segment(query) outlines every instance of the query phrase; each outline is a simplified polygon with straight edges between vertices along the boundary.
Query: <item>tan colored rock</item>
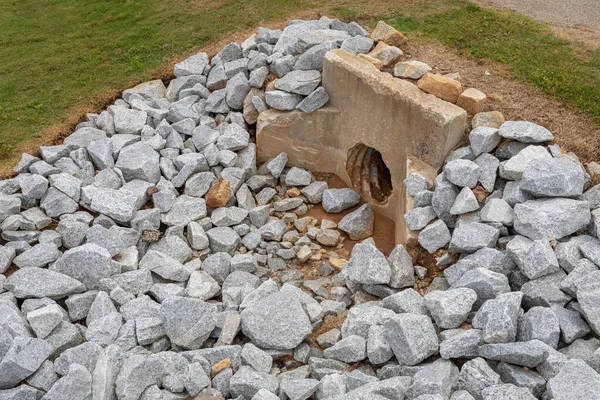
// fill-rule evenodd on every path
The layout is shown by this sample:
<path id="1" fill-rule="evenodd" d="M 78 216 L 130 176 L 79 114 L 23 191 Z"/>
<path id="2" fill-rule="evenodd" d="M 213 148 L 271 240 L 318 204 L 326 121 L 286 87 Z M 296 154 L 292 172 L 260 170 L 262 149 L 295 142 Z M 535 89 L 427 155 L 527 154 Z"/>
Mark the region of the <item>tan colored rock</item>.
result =
<path id="1" fill-rule="evenodd" d="M 389 45 L 383 42 L 379 42 L 375 47 L 368 55 L 381 61 L 384 67 L 390 67 L 394 65 L 404 53 L 397 47 Z"/>
<path id="2" fill-rule="evenodd" d="M 370 36 L 374 41 L 382 42 L 382 41 L 390 45 L 399 47 L 407 42 L 406 38 L 403 34 L 383 21 L 379 21 Z"/>
<path id="3" fill-rule="evenodd" d="M 320 229 L 317 234 L 316 239 L 318 243 L 324 246 L 328 246 L 330 247 L 335 246 L 338 242 L 341 233 L 337 230 L 331 229 Z"/>
<path id="4" fill-rule="evenodd" d="M 378 70 L 381 70 L 383 67 L 383 63 L 378 59 L 369 55 L 360 53 L 358 56 L 358 57 L 363 59 L 369 62 L 375 66 Z"/>
<path id="5" fill-rule="evenodd" d="M 211 188 L 206 195 L 206 205 L 213 208 L 217 208 L 226 206 L 230 198 L 231 194 L 230 182 L 227 180 L 222 180 L 211 187 Z"/>
<path id="6" fill-rule="evenodd" d="M 491 111 L 489 112 L 482 112 L 475 114 L 472 120 L 472 128 L 474 129 L 478 127 L 485 127 L 498 128 L 506 121 L 502 113 L 498 111 Z"/>
<path id="7" fill-rule="evenodd" d="M 456 103 L 456 102 L 462 91 L 462 85 L 457 81 L 453 79 L 447 78 L 430 73 L 426 73 L 417 83 L 418 87 L 422 90 L 450 103 Z"/>
<path id="8" fill-rule="evenodd" d="M 256 96 L 260 97 L 264 103 L 265 99 L 264 92 L 257 88 L 252 88 L 244 100 L 243 107 L 243 116 L 245 120 L 248 124 L 255 124 L 258 118 L 259 114 L 252 102 L 253 97 Z"/>
<path id="9" fill-rule="evenodd" d="M 600 176 L 600 165 L 596 162 L 590 162 L 585 165 L 586 169 L 592 180 L 593 180 Z"/>
<path id="10" fill-rule="evenodd" d="M 294 187 L 287 190 L 286 195 L 289 197 L 299 197 L 301 194 L 301 192 L 299 188 Z"/>
<path id="11" fill-rule="evenodd" d="M 312 255 L 312 251 L 308 245 L 303 245 L 297 253 L 297 257 L 300 262 L 306 262 L 311 256 Z"/>
<path id="12" fill-rule="evenodd" d="M 340 258 L 331 258 L 330 257 L 329 262 L 334 268 L 341 270 L 343 267 L 348 261 L 348 260 Z"/>
<path id="13" fill-rule="evenodd" d="M 271 91 L 278 90 L 275 87 L 275 80 L 268 82 L 265 87 L 265 91 Z"/>
<path id="14" fill-rule="evenodd" d="M 469 88 L 462 92 L 458 99 L 456 104 L 460 107 L 466 110 L 469 115 L 474 115 L 483 111 L 483 110 L 487 96 L 482 92 L 474 88 Z"/>
<path id="15" fill-rule="evenodd" d="M 220 361 L 213 366 L 212 365 L 211 372 L 213 377 L 223 370 L 231 367 L 231 360 L 232 359 L 228 358 Z"/>

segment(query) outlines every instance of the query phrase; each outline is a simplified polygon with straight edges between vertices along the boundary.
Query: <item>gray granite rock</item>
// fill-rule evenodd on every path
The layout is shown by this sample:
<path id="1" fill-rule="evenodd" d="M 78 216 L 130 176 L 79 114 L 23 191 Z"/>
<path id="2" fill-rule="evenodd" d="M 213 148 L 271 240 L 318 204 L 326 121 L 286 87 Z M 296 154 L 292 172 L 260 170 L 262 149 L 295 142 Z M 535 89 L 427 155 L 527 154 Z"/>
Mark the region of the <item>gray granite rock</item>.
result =
<path id="1" fill-rule="evenodd" d="M 544 347 L 538 345 L 538 341 L 527 341 L 523 342 L 519 342 L 499 344 L 486 344 L 479 347 L 479 355 L 485 359 L 506 362 L 511 364 L 524 366 L 530 368 L 534 368 L 548 357 L 548 353 Z"/>
<path id="2" fill-rule="evenodd" d="M 319 87 L 316 89 L 301 101 L 295 108 L 306 113 L 311 113 L 324 106 L 329 102 L 329 96 L 323 87 Z"/>
<path id="3" fill-rule="evenodd" d="M 526 121 L 506 121 L 499 127 L 499 135 L 504 138 L 516 140 L 525 143 L 539 143 L 553 140 L 554 137 L 549 130 L 539 125 Z"/>
<path id="4" fill-rule="evenodd" d="M 474 188 L 476 185 L 479 178 L 479 166 L 471 161 L 462 159 L 460 160 L 454 160 L 447 163 L 444 169 L 444 175 L 447 180 L 459 187 L 465 187 Z"/>
<path id="5" fill-rule="evenodd" d="M 92 376 L 88 370 L 82 366 L 74 363 L 69 369 L 68 374 L 59 379 L 44 396 L 45 399 L 52 400 L 71 399 L 69 398 L 92 399 Z"/>
<path id="6" fill-rule="evenodd" d="M 585 276 L 581 283 L 577 285 L 577 298 L 583 314 L 590 326 L 596 333 L 600 332 L 600 303 L 597 302 L 600 295 L 600 285 L 597 278 L 600 276 L 600 271 L 595 271 Z"/>
<path id="7" fill-rule="evenodd" d="M 294 110 L 303 99 L 301 95 L 286 92 L 279 90 L 265 92 L 265 100 L 268 106 L 275 109 L 279 110 L 286 111 Z"/>
<path id="8" fill-rule="evenodd" d="M 487 300 L 496 298 L 500 294 L 510 292 L 510 288 L 508 282 L 508 278 L 504 275 L 494 272 L 484 268 L 476 268 L 464 273 L 452 286 L 453 288 L 464 287 L 472 289 L 477 293 L 477 299 L 473 307 L 477 309 Z"/>
<path id="9" fill-rule="evenodd" d="M 445 330 L 440 336 L 440 356 L 445 359 L 462 358 L 468 358 L 477 357 L 479 354 L 478 348 L 484 343 L 482 331 L 478 329 L 452 329 L 450 330 Z"/>
<path id="10" fill-rule="evenodd" d="M 280 386 L 280 390 L 291 400 L 305 400 L 311 397 L 316 391 L 320 383 L 317 379 L 285 379 L 285 378 L 281 380 Z"/>
<path id="11" fill-rule="evenodd" d="M 473 327 L 482 330 L 483 338 L 486 343 L 506 343 L 515 341 L 517 336 L 521 302 L 523 296 L 521 292 L 511 292 L 498 295 L 496 298 L 486 301 L 480 309 L 478 310 L 472 323 Z"/>
<path id="12" fill-rule="evenodd" d="M 584 184 L 586 180 L 585 173 L 582 167 L 574 162 L 567 158 L 547 158 L 542 159 L 535 159 L 530 162 L 525 169 L 521 178 L 520 189 L 536 197 L 576 197 L 582 195 Z"/>
<path id="13" fill-rule="evenodd" d="M 412 172 L 403 182 L 406 188 L 407 193 L 412 196 L 416 195 L 420 192 L 429 188 L 429 184 L 426 178 L 416 172 Z"/>
<path id="14" fill-rule="evenodd" d="M 414 270 L 411 257 L 402 245 L 396 245 L 390 254 L 387 260 L 391 270 L 391 275 L 389 285 L 393 288 L 397 288 L 412 287 L 414 284 Z"/>
<path id="15" fill-rule="evenodd" d="M 529 279 L 535 279 L 550 274 L 558 272 L 560 268 L 554 251 L 547 240 L 536 240 L 532 241 L 522 236 L 517 236 L 507 244 L 507 252 L 519 267 L 522 273 Z"/>
<path id="16" fill-rule="evenodd" d="M 40 268 L 45 266 L 48 264 L 53 262 L 59 258 L 62 254 L 54 243 L 41 243 L 43 244 L 38 244 L 24 251 L 13 259 L 13 263 L 20 268 Z"/>
<path id="17" fill-rule="evenodd" d="M 417 371 L 410 386 L 405 393 L 409 398 L 422 398 L 427 395 L 431 396 L 438 395 L 445 399 L 449 398 L 453 388 L 456 384 L 459 373 L 459 369 L 451 361 L 440 359 L 432 363 Z"/>
<path id="18" fill-rule="evenodd" d="M 18 270 L 9 276 L 3 288 L 12 292 L 14 296 L 21 299 L 30 298 L 41 298 L 46 297 L 54 299 L 60 299 L 76 293 L 80 293 L 85 291 L 85 285 L 79 281 L 67 275 L 53 271 L 39 268 L 27 268 Z"/>
<path id="19" fill-rule="evenodd" d="M 514 213 L 512 207 L 503 199 L 489 199 L 485 205 L 481 210 L 481 218 L 482 222 L 493 222 L 500 223 L 506 226 L 512 226 L 514 221 Z"/>
<path id="20" fill-rule="evenodd" d="M 161 310 L 164 315 L 165 319 L 164 325 L 166 333 L 172 343 L 178 346 L 188 349 L 199 349 L 215 327 L 217 322 L 217 310 L 216 306 L 199 300 L 174 296 L 164 300 L 161 306 Z"/>
<path id="21" fill-rule="evenodd" d="M 556 199 L 549 199 L 531 200 L 515 205 L 514 210 L 515 221 L 514 222 L 514 227 L 517 232 L 532 239 L 558 239 L 576 232 L 586 226 L 590 220 L 590 216 L 589 203 L 582 201 L 560 198 Z"/>
<path id="22" fill-rule="evenodd" d="M 536 279 L 527 281 L 522 285 L 521 290 L 523 293 L 523 302 L 524 308 L 530 308 L 535 306 L 550 307 L 556 305 L 564 306 L 571 298 L 568 294 L 562 291 L 560 287 L 562 281 L 566 276 L 562 270 L 557 273 L 546 275 Z"/>
<path id="23" fill-rule="evenodd" d="M 450 210 L 450 214 L 454 215 L 458 215 L 468 213 L 479 209 L 479 204 L 476 198 L 471 189 L 465 186 L 459 193 L 456 197 L 452 206 Z"/>
<path id="24" fill-rule="evenodd" d="M 473 305 L 477 299 L 477 293 L 471 289 L 467 288 L 461 288 L 457 289 L 451 289 L 444 291 L 433 291 L 424 296 L 425 303 L 435 322 L 440 328 L 447 329 L 456 328 L 464 322 L 471 310 Z"/>
<path id="25" fill-rule="evenodd" d="M 275 81 L 275 88 L 279 90 L 300 95 L 308 95 L 316 89 L 321 80 L 321 75 L 319 71 L 313 70 L 295 70 L 288 73 L 281 78 Z"/>
<path id="26" fill-rule="evenodd" d="M 493 385 L 482 390 L 483 400 L 510 400 L 514 399 L 523 400 L 534 400 L 536 399 L 527 388 L 520 387 L 512 384 L 500 384 L 496 385 Z"/>
<path id="27" fill-rule="evenodd" d="M 344 232 L 353 240 L 361 240 L 372 236 L 375 217 L 372 209 L 369 204 L 364 204 L 356 210 L 344 216 L 338 225 L 339 229 Z"/>
<path id="28" fill-rule="evenodd" d="M 441 220 L 437 220 L 423 229 L 419 234 L 418 238 L 419 244 L 431 254 L 443 247 L 450 242 L 451 238 L 450 232 L 445 223 Z"/>
<path id="29" fill-rule="evenodd" d="M 279 291 L 255 302 L 242 312 L 242 332 L 256 345 L 263 348 L 284 350 L 295 348 L 306 336 L 312 332 L 310 321 L 297 297 Z"/>
<path id="30" fill-rule="evenodd" d="M 483 153 L 489 153 L 493 151 L 500 141 L 500 136 L 497 129 L 488 127 L 477 127 L 469 132 L 469 138 L 470 146 L 472 150 L 474 155 L 477 156 Z"/>
<path id="31" fill-rule="evenodd" d="M 361 361 L 367 357 L 367 353 L 366 349 L 367 345 L 367 341 L 359 335 L 352 335 L 344 338 L 336 343 L 331 347 L 324 350 L 323 355 L 325 358 L 329 358 L 348 363 L 352 363 Z"/>
<path id="32" fill-rule="evenodd" d="M 430 223 L 433 220 L 438 217 L 434 210 L 432 206 L 427 206 L 425 207 L 420 207 L 414 208 L 405 214 L 404 218 L 409 229 L 414 231 L 418 231 L 422 229 Z"/>
<path id="33" fill-rule="evenodd" d="M 0 389 L 7 389 L 15 387 L 23 380 L 34 373 L 46 359 L 50 356 L 53 351 L 52 345 L 41 339 L 18 336 L 13 339 L 12 344 L 0 363 Z"/>
<path id="34" fill-rule="evenodd" d="M 485 247 L 494 247 L 498 239 L 499 235 L 498 229 L 485 224 L 474 222 L 462 222 L 453 232 L 449 248 L 451 251 L 459 253 L 470 253 Z"/>
<path id="35" fill-rule="evenodd" d="M 391 268 L 385 256 L 374 246 L 370 244 L 358 244 L 354 246 L 350 260 L 343 266 L 343 271 L 346 276 L 353 281 L 364 284 L 389 284 L 391 277 Z"/>
<path id="36" fill-rule="evenodd" d="M 556 400 L 581 400 L 594 398 L 600 396 L 600 377 L 597 372 L 587 365 L 584 361 L 577 359 L 573 359 L 566 362 L 558 374 L 549 380 L 547 386 L 547 394 Z"/>
<path id="37" fill-rule="evenodd" d="M 399 314 L 385 321 L 384 325 L 386 337 L 395 355 L 399 362 L 405 365 L 416 365 L 434 353 L 438 350 L 438 339 L 433 325 L 428 317 L 420 314 Z"/>
<path id="38" fill-rule="evenodd" d="M 476 400 L 483 400 L 482 390 L 488 387 L 501 383 L 499 375 L 491 369 L 483 358 L 478 357 L 472 360 L 468 361 L 463 365 L 459 374 L 457 386 L 459 390 L 467 390 Z"/>
<path id="39" fill-rule="evenodd" d="M 115 165 L 122 173 L 125 180 L 129 181 L 137 179 L 143 180 L 154 184 L 158 182 L 161 175 L 159 165 L 159 154 L 147 144 L 139 142 L 125 147 L 120 151 L 119 156 Z"/>
<path id="40" fill-rule="evenodd" d="M 184 265 L 174 258 L 165 253 L 154 250 L 148 250 L 139 263 L 139 269 L 147 269 L 153 272 L 163 278 L 171 281 L 184 282 L 188 280 L 190 276 L 190 272 L 184 267 Z"/>

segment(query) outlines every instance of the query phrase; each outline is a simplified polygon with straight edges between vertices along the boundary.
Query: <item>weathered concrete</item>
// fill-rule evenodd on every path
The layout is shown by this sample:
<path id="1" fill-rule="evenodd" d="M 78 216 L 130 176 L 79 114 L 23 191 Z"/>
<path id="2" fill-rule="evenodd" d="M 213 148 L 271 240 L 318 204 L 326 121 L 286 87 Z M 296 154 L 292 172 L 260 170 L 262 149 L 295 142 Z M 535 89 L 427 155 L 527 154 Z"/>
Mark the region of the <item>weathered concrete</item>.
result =
<path id="1" fill-rule="evenodd" d="M 310 114 L 298 111 L 284 112 L 269 110 L 259 116 L 257 124 L 258 161 L 265 161 L 284 151 L 288 153 L 288 164 L 310 169 L 317 172 L 335 173 L 350 186 L 354 186 L 376 210 L 396 222 L 396 242 L 405 243 L 409 236 L 403 217 L 411 202 L 406 196 L 403 181 L 410 171 L 408 165 L 430 177 L 441 167 L 447 153 L 459 143 L 465 131 L 466 123 L 466 113 L 463 109 L 421 91 L 413 84 L 380 71 L 367 61 L 338 48 L 327 53 L 324 59 L 322 83 L 330 98 L 328 105 Z M 391 173 L 393 192 L 384 202 L 377 202 L 353 183 L 346 169 L 348 150 L 360 143 L 378 150 Z"/>

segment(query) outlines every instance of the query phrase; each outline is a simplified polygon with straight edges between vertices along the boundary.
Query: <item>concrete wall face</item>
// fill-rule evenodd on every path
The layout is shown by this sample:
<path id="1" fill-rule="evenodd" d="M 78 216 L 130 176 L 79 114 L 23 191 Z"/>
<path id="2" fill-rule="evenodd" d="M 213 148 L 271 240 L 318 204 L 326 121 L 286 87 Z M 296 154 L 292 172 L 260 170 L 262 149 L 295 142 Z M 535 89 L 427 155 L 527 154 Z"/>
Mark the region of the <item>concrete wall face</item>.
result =
<path id="1" fill-rule="evenodd" d="M 406 197 L 403 181 L 410 172 L 411 166 L 415 166 L 426 175 L 432 176 L 442 165 L 447 153 L 461 141 L 466 127 L 466 112 L 461 108 L 420 91 L 415 85 L 379 71 L 371 63 L 341 50 L 332 50 L 325 56 L 323 71 L 323 85 L 329 95 L 329 104 L 316 112 L 305 114 L 297 111 L 285 112 L 270 110 L 260 115 L 257 127 L 258 160 L 264 161 L 284 151 L 288 153 L 290 165 L 300 166 L 314 171 L 335 173 L 351 187 L 355 187 L 346 170 L 348 151 L 360 143 L 378 150 L 391 173 L 393 192 L 383 204 L 362 193 L 377 211 L 396 222 L 396 243 L 405 243 L 410 235 L 405 225 L 403 216 L 410 204 Z"/>

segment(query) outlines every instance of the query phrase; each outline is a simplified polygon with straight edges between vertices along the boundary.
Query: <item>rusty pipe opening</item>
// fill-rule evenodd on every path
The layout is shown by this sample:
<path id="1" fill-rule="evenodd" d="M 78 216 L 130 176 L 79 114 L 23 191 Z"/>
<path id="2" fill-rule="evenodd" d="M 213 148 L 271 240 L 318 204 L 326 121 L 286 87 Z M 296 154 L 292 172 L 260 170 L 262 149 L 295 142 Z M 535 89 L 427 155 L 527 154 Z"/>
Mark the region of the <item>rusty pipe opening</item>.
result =
<path id="1" fill-rule="evenodd" d="M 348 152 L 346 166 L 346 170 L 351 181 L 353 187 L 365 200 L 382 204 L 386 203 L 393 190 L 390 171 L 383 159 L 380 152 L 373 148 L 360 143 L 352 147 Z"/>

